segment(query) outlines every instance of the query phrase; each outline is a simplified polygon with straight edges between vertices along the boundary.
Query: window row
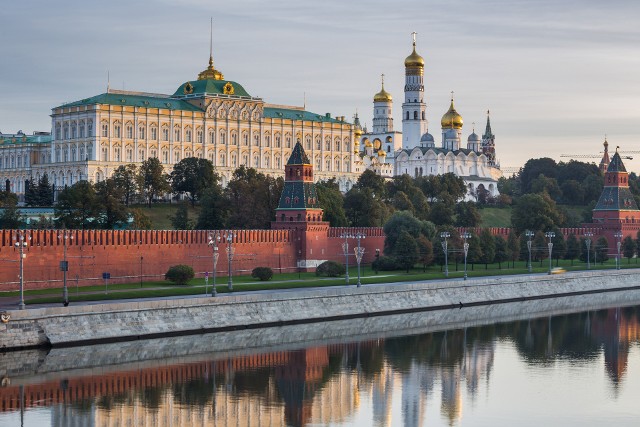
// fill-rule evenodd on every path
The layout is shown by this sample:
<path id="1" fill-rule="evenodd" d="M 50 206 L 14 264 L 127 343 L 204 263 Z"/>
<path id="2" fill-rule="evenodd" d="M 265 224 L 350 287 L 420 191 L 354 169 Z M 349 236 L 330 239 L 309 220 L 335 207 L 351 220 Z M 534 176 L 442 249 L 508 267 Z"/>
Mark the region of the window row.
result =
<path id="1" fill-rule="evenodd" d="M 94 136 L 93 123 L 92 119 L 85 122 L 86 121 L 82 120 L 78 122 L 74 121 L 62 123 L 57 123 L 55 129 L 55 140 L 68 139 L 74 139 L 81 138 L 90 137 Z"/>

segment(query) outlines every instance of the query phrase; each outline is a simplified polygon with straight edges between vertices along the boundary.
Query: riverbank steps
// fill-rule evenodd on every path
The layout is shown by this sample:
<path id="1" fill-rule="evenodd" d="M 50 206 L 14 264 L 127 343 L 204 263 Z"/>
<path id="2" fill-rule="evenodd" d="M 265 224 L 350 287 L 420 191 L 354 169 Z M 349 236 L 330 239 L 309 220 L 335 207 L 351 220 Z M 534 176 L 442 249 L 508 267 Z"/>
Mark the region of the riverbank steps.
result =
<path id="1" fill-rule="evenodd" d="M 224 331 L 324 322 L 428 311 L 464 310 L 469 308 L 523 301 L 636 290 L 640 289 L 640 269 L 627 269 L 620 271 L 605 271 L 582 272 L 559 275 L 529 275 L 490 277 L 481 279 L 432 281 L 416 283 L 386 284 L 331 288 L 304 289 L 281 292 L 174 299 L 155 300 L 13 310 L 7 312 L 11 317 L 8 323 L 0 324 L 0 349 L 11 350 L 24 348 L 72 346 Z"/>

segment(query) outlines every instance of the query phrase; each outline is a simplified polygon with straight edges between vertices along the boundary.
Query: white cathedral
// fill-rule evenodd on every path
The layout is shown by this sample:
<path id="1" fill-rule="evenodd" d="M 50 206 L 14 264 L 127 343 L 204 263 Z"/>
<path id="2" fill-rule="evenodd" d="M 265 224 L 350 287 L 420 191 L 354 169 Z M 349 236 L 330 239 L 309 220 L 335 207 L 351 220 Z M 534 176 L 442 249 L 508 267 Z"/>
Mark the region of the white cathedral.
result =
<path id="1" fill-rule="evenodd" d="M 413 51 L 405 60 L 405 97 L 402 106 L 402 133 L 393 129 L 393 97 L 384 89 L 384 74 L 382 78 L 382 89 L 374 96 L 373 121 L 372 131 L 362 130 L 357 115 L 355 119 L 356 128 L 355 133 L 362 148 L 359 152 L 364 167 L 370 169 L 383 176 L 389 177 L 407 174 L 415 177 L 453 173 L 463 179 L 468 188 L 467 200 L 476 200 L 481 193 L 493 197 L 498 196 L 497 181 L 503 175 L 495 154 L 495 136 L 492 131 L 488 112 L 485 132 L 481 137 L 475 133 L 475 128 L 467 139 L 466 149 L 462 147 L 462 137 L 463 118 L 454 108 L 453 92 L 449 109 L 441 118 L 442 142 L 440 147 L 436 147 L 435 139 L 428 131 L 428 125 L 424 95 L 424 60 L 416 51 L 415 33 L 413 33 Z"/>

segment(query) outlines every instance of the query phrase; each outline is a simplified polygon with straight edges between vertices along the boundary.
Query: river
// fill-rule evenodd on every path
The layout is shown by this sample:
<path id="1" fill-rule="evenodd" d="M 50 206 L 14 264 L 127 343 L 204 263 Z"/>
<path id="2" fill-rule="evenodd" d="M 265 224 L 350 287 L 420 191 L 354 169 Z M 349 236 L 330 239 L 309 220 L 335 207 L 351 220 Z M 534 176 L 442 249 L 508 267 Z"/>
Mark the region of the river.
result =
<path id="1" fill-rule="evenodd" d="M 199 354 L 188 350 L 204 340 L 215 341 L 216 335 L 167 338 L 164 345 L 176 355 L 157 357 L 154 340 L 123 344 L 46 351 L 36 350 L 0 354 L 0 366 L 5 374 L 0 392 L 0 426 L 8 426 L 378 426 L 542 426 L 637 425 L 640 415 L 640 360 L 640 299 L 632 305 L 561 314 L 536 316 L 500 323 L 480 324 L 422 332 L 410 329 L 343 339 L 314 340 L 313 342 L 253 348 L 249 337 L 244 348 Z M 107 358 L 110 353 L 134 353 L 138 356 L 120 363 Z"/>

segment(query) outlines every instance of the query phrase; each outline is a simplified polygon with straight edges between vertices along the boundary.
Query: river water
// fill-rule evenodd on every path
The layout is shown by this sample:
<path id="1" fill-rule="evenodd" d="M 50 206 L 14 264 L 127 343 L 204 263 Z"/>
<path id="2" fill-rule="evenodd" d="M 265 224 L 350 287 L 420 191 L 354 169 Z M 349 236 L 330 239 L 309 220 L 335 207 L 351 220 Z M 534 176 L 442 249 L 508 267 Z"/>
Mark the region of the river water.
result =
<path id="1" fill-rule="evenodd" d="M 0 426 L 15 426 L 348 426 L 563 426 L 638 425 L 640 421 L 640 306 L 636 305 L 522 319 L 516 321 L 418 333 L 401 331 L 346 340 L 329 340 L 283 347 L 249 348 L 195 355 L 187 347 L 215 337 L 197 336 L 168 342 L 177 356 L 154 358 L 154 343 L 142 341 L 131 344 L 139 351 L 149 350 L 145 357 L 119 364 L 98 359 L 116 348 L 75 349 L 75 360 L 70 363 L 71 353 L 33 351 L 1 355 L 0 364 L 15 366 L 14 375 L 5 377 L 0 392 Z M 133 353 L 121 345 L 122 352 Z"/>

